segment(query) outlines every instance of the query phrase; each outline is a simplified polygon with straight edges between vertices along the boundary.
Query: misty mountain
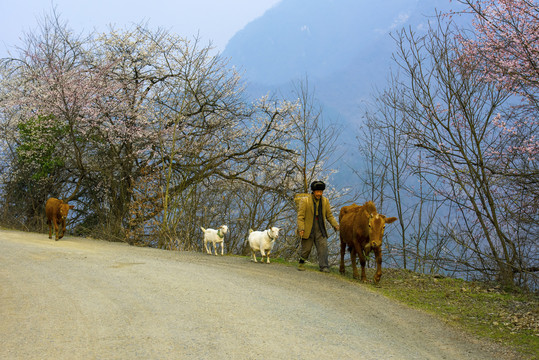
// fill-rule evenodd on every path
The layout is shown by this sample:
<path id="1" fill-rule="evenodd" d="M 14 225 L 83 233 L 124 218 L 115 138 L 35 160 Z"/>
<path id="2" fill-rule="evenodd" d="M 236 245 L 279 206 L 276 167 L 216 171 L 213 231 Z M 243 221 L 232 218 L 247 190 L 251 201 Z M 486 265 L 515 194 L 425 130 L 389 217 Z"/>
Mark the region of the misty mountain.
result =
<path id="1" fill-rule="evenodd" d="M 343 130 L 338 140 L 336 150 L 330 160 L 331 168 L 339 170 L 331 181 L 338 186 L 357 186 L 358 177 L 353 173 L 363 167 L 357 151 L 358 145 L 357 138 L 365 104 L 371 100 L 375 90 L 386 88 L 391 67 L 396 68 L 391 55 L 396 49 L 396 44 L 390 34 L 406 27 L 423 34 L 438 11 L 448 12 L 459 4 L 454 0 L 322 0 L 283 0 L 262 16 L 250 23 L 230 40 L 222 55 L 241 71 L 248 84 L 248 93 L 254 97 L 275 93 L 281 96 L 292 97 L 292 84 L 306 78 L 324 110 L 324 119 L 340 126 Z"/>
<path id="2" fill-rule="evenodd" d="M 316 95 L 326 110 L 346 124 L 358 123 L 361 102 L 369 98 L 374 88 L 385 88 L 390 67 L 394 66 L 391 57 L 396 44 L 389 34 L 403 27 L 409 27 L 416 31 L 423 31 L 437 11 L 446 11 L 457 6 L 454 1 L 442 0 L 283 0 L 259 18 L 250 23 L 230 40 L 222 55 L 243 72 L 253 97 L 277 90 L 282 93 L 289 89 L 292 81 L 298 81 L 307 77 L 315 89 Z"/>

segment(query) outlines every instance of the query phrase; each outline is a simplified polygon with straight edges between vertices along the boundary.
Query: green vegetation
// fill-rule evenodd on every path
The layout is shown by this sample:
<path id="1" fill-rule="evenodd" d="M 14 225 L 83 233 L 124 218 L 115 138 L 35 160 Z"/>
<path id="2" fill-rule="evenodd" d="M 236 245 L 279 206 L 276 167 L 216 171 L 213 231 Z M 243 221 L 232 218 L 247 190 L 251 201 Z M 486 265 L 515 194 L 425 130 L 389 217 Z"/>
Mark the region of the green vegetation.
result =
<path id="1" fill-rule="evenodd" d="M 34 171 L 32 175 L 32 179 L 37 181 L 50 175 L 58 168 L 64 166 L 64 160 L 55 153 L 57 140 L 65 135 L 68 129 L 64 126 L 61 126 L 57 120 L 52 116 L 37 116 L 39 117 L 29 119 L 25 122 L 19 123 L 17 127 L 19 131 L 20 143 L 16 149 L 20 163 L 29 165 Z"/>
<path id="2" fill-rule="evenodd" d="M 376 290 L 391 298 L 433 314 L 454 325 L 461 327 L 482 338 L 490 339 L 513 347 L 526 358 L 539 359 L 539 295 L 519 290 L 505 290 L 499 286 L 476 282 L 469 282 L 458 279 L 446 278 L 430 275 L 420 274 L 409 271 L 393 269 L 385 269 L 382 281 L 376 286 Z"/>

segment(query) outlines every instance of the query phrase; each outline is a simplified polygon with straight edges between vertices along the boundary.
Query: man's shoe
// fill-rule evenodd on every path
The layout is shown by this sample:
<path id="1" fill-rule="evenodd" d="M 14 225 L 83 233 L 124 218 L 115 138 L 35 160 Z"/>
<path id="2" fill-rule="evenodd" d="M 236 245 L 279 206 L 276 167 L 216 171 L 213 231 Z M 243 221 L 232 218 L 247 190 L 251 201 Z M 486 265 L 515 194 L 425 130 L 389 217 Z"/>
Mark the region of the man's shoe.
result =
<path id="1" fill-rule="evenodd" d="M 320 271 L 325 273 L 329 273 L 330 272 L 329 268 L 325 267 L 320 270 Z"/>
<path id="2" fill-rule="evenodd" d="M 298 271 L 305 271 L 305 267 L 304 263 L 299 263 L 298 268 L 297 267 Z"/>

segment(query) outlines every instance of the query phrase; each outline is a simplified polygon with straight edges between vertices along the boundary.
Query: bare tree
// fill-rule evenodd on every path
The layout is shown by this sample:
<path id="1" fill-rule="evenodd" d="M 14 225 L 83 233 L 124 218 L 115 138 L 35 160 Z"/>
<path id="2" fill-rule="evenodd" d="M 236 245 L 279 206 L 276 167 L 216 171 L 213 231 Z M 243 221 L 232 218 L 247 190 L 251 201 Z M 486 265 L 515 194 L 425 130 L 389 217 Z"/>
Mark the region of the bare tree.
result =
<path id="1" fill-rule="evenodd" d="M 439 206 L 434 200 L 434 196 L 431 190 L 424 186 L 421 161 L 422 151 L 414 147 L 406 133 L 402 131 L 402 126 L 407 115 L 398 108 L 401 101 L 399 88 L 393 86 L 398 82 L 396 76 L 385 91 L 378 94 L 374 104 L 367 110 L 363 127 L 364 131 L 359 138 L 360 151 L 369 165 L 366 170 L 357 174 L 363 183 L 368 185 L 373 200 L 378 202 L 380 208 L 384 213 L 388 212 L 399 219 L 399 228 L 395 231 L 391 227 L 387 233 L 388 242 L 386 242 L 388 258 L 394 262 L 396 266 L 408 267 L 408 260 L 412 259 L 412 270 L 425 270 L 428 256 L 432 249 L 432 245 L 428 241 Z M 395 242 L 397 238 L 401 238 L 399 242 Z"/>
<path id="2" fill-rule="evenodd" d="M 399 82 L 399 90 L 403 98 L 397 108 L 407 115 L 403 118 L 407 136 L 425 153 L 423 170 L 427 178 L 437 178 L 441 180 L 435 190 L 459 212 L 458 221 L 451 226 L 452 231 L 448 235 L 463 248 L 468 256 L 467 269 L 478 270 L 488 277 L 495 276 L 502 283 L 510 286 L 514 284 L 514 273 L 519 273 L 527 267 L 524 249 L 526 235 L 516 237 L 506 220 L 507 214 L 503 205 L 506 195 L 503 178 L 491 170 L 499 167 L 500 158 L 495 156 L 506 144 L 507 138 L 495 124 L 496 115 L 508 103 L 509 93 L 481 80 L 478 71 L 460 66 L 458 53 L 459 45 L 449 27 L 440 21 L 436 28 L 431 28 L 426 36 L 419 37 L 411 31 L 402 31 L 396 37 L 398 45 L 397 60 L 407 81 Z"/>
<path id="3" fill-rule="evenodd" d="M 303 80 L 297 81 L 293 84 L 292 97 L 297 98 L 298 107 L 292 118 L 292 130 L 294 134 L 294 146 L 299 156 L 294 164 L 295 170 L 300 177 L 298 180 L 301 187 L 293 190 L 300 192 L 308 193 L 310 184 L 315 179 L 327 178 L 332 172 L 331 168 L 338 159 L 332 156 L 335 151 L 337 141 L 340 129 L 334 124 L 329 123 L 324 117 L 323 107 L 318 103 L 314 89 L 309 84 L 308 77 Z"/>

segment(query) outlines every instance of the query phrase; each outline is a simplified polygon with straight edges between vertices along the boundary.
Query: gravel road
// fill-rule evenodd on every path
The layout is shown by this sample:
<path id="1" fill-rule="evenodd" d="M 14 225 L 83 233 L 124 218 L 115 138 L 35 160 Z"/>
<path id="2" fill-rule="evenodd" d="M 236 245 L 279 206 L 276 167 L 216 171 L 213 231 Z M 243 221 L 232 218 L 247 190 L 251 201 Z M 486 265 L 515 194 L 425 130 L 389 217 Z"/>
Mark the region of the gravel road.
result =
<path id="1" fill-rule="evenodd" d="M 368 286 L 348 281 L 336 274 L 325 274 L 313 271 L 299 272 L 295 268 L 278 264 L 253 263 L 243 257 L 217 257 L 199 253 L 166 251 L 68 236 L 56 242 L 44 234 L 0 230 L 0 359 L 339 359 L 499 359 L 507 356 L 430 316 L 401 305 L 371 291 Z"/>

